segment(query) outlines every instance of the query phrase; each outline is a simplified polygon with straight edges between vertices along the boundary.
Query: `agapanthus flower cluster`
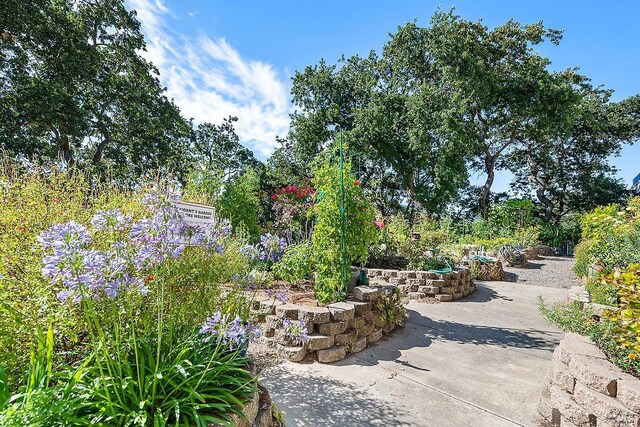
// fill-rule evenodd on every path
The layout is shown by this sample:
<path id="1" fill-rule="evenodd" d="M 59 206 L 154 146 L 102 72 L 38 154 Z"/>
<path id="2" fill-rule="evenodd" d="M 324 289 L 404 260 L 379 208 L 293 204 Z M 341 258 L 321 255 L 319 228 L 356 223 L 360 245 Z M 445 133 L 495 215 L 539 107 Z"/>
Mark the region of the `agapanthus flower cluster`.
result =
<path id="1" fill-rule="evenodd" d="M 58 298 L 63 301 L 70 299 L 76 303 L 83 297 L 95 297 L 101 294 L 113 297 L 126 287 L 134 283 L 127 270 L 127 260 L 123 258 L 115 251 L 97 251 L 87 247 L 92 240 L 88 230 L 83 226 L 72 221 L 66 224 L 55 225 L 48 230 L 41 233 L 37 240 L 43 249 L 52 251 L 52 255 L 45 255 L 43 259 L 44 265 L 42 272 L 43 276 L 54 282 L 64 284 L 66 288 L 58 293 Z"/>
<path id="2" fill-rule="evenodd" d="M 253 245 L 246 245 L 240 250 L 244 255 L 253 260 L 274 263 L 281 259 L 287 246 L 287 239 L 268 233 L 261 235 L 259 244 Z"/>
<path id="3" fill-rule="evenodd" d="M 305 322 L 301 320 L 296 320 L 284 319 L 282 328 L 284 333 L 285 338 L 292 343 L 299 344 L 303 344 L 307 342 L 308 338 L 308 331 Z"/>
<path id="4" fill-rule="evenodd" d="M 152 217 L 141 219 L 131 225 L 131 218 L 116 208 L 96 213 L 91 222 L 95 231 L 126 231 L 130 225 L 129 236 L 124 240 L 116 240 L 108 250 L 100 251 L 91 249 L 92 237 L 87 228 L 73 221 L 56 225 L 40 234 L 38 241 L 45 251 L 43 275 L 55 283 L 64 285 L 64 289 L 58 294 L 60 300 L 77 302 L 86 297 L 98 297 L 102 295 L 113 297 L 126 290 L 136 290 L 146 294 L 149 271 L 168 260 L 180 257 L 185 249 L 183 242 L 194 239 L 220 253 L 223 251 L 222 239 L 228 236 L 231 230 L 228 222 L 220 221 L 207 227 L 189 227 L 173 204 L 179 194 L 162 190 L 148 193 L 144 201 Z"/>
<path id="5" fill-rule="evenodd" d="M 206 335 L 203 341 L 208 342 L 212 340 L 226 347 L 232 351 L 246 346 L 250 341 L 254 341 L 260 337 L 260 331 L 258 326 L 248 322 L 243 322 L 239 316 L 231 320 L 228 314 L 222 315 L 221 312 L 217 312 L 207 319 L 200 330 L 201 334 Z"/>
<path id="6" fill-rule="evenodd" d="M 96 214 L 91 221 L 93 226 L 96 231 L 116 232 L 124 230 L 131 224 L 131 216 L 123 214 L 119 208 L 109 210 L 101 211 Z"/>
<path id="7" fill-rule="evenodd" d="M 289 301 L 288 292 L 288 290 L 282 290 L 266 289 L 265 292 L 267 296 L 276 300 L 286 303 Z"/>

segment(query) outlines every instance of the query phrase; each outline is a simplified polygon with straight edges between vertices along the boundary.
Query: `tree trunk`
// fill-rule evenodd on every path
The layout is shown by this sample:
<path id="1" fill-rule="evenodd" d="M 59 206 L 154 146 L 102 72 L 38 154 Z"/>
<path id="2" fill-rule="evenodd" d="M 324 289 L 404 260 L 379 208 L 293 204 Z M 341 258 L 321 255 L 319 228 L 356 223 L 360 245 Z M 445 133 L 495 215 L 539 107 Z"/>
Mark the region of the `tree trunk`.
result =
<path id="1" fill-rule="evenodd" d="M 73 165 L 74 161 L 70 146 L 69 137 L 68 135 L 63 134 L 59 135 L 58 142 L 58 148 L 62 154 L 63 158 L 68 165 Z"/>
<path id="2" fill-rule="evenodd" d="M 95 167 L 101 162 L 102 156 L 107 144 L 111 142 L 111 135 L 109 131 L 103 123 L 99 123 L 98 126 L 103 138 L 101 142 L 98 145 L 92 159 L 92 163 Z"/>
<path id="3" fill-rule="evenodd" d="M 491 189 L 493 183 L 495 178 L 495 157 L 488 152 L 485 152 L 485 171 L 487 175 L 486 181 L 482 188 L 480 192 L 479 199 L 479 205 L 481 214 L 484 219 L 488 219 L 488 199 Z"/>
<path id="4" fill-rule="evenodd" d="M 539 165 L 533 156 L 530 148 L 527 153 L 527 161 L 530 167 L 530 182 L 536 186 L 536 196 L 544 207 L 544 217 L 545 221 L 551 221 L 554 217 L 554 202 L 546 196 L 547 182 L 539 174 Z"/>

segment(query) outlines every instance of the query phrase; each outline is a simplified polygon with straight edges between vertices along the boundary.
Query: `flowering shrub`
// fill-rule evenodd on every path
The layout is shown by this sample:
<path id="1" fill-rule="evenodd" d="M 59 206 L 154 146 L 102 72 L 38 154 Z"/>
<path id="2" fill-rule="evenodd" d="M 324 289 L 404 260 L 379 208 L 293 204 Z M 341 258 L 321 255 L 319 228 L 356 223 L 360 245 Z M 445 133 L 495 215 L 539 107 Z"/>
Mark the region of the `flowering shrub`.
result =
<path id="1" fill-rule="evenodd" d="M 288 246 L 281 260 L 273 265 L 273 272 L 276 277 L 288 282 L 295 282 L 303 280 L 311 280 L 313 275 L 316 259 L 312 246 L 310 242 L 297 244 Z"/>
<path id="2" fill-rule="evenodd" d="M 273 209 L 275 216 L 275 220 L 273 226 L 278 233 L 285 236 L 288 244 L 293 244 L 308 240 L 310 238 L 313 226 L 310 216 L 314 203 L 314 190 L 311 186 L 307 185 L 300 187 L 293 185 L 288 185 L 276 191 L 271 197 L 273 201 Z"/>
<path id="3" fill-rule="evenodd" d="M 607 318 L 620 324 L 618 341 L 621 346 L 630 351 L 629 357 L 633 359 L 640 358 L 640 264 L 632 264 L 625 270 L 604 276 L 602 282 L 617 289 L 620 311 L 608 311 Z"/>

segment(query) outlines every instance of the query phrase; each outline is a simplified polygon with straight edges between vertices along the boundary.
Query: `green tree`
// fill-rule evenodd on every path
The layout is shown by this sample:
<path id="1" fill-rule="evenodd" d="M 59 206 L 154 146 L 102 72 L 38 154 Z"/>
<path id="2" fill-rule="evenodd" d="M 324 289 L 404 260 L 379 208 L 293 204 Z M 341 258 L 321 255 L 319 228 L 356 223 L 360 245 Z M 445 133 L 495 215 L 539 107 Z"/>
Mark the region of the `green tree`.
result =
<path id="1" fill-rule="evenodd" d="M 0 97 L 0 146 L 15 155 L 39 160 L 55 158 L 59 155 L 68 163 L 83 166 L 104 166 L 128 174 L 140 174 L 144 169 L 161 168 L 182 171 L 186 162 L 191 132 L 191 124 L 182 118 L 177 107 L 166 97 L 158 79 L 158 70 L 138 53 L 146 47 L 135 12 L 126 10 L 123 0 L 26 0 L 6 0 L 0 6 Z"/>

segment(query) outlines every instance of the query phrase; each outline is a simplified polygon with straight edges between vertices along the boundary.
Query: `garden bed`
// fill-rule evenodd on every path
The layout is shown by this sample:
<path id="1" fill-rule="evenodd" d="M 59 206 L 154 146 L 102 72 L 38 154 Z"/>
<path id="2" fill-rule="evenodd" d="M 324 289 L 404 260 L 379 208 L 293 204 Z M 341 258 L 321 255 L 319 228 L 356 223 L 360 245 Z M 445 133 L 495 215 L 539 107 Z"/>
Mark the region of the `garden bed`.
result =
<path id="1" fill-rule="evenodd" d="M 300 362 L 304 360 L 316 360 L 322 363 L 331 363 L 344 359 L 347 355 L 359 352 L 380 340 L 384 334 L 391 333 L 399 322 L 387 312 L 383 312 L 380 305 L 385 290 L 371 287 L 356 287 L 346 301 L 321 306 L 316 302 L 306 300 L 302 303 L 293 304 L 271 299 L 256 301 L 254 309 L 260 313 L 262 340 L 279 351 L 287 359 L 294 362 Z M 286 331 L 287 325 L 298 325 L 306 330 L 304 334 L 306 339 L 292 343 L 292 338 Z"/>
<path id="2" fill-rule="evenodd" d="M 447 274 L 441 274 L 425 271 L 392 270 L 386 269 L 367 269 L 367 274 L 373 282 L 379 282 L 395 285 L 409 297 L 409 299 L 421 301 L 451 301 L 459 299 L 472 294 L 476 288 L 468 268 L 461 268 Z"/>
<path id="3" fill-rule="evenodd" d="M 586 426 L 640 426 L 640 380 L 624 372 L 607 360 L 606 355 L 587 338 L 577 334 L 567 333 L 553 354 L 552 365 L 548 372 L 544 388 L 538 404 L 538 410 L 542 417 L 555 426 L 573 425 Z"/>

